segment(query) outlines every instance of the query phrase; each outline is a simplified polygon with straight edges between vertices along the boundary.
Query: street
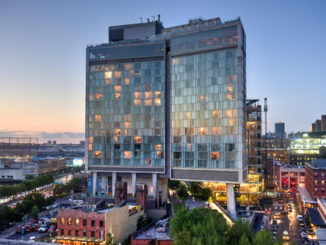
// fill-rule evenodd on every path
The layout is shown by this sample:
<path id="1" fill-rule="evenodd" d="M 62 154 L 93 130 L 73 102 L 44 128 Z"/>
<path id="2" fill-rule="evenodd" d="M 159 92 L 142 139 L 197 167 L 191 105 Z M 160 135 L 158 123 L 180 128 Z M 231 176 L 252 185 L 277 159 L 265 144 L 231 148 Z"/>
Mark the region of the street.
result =
<path id="1" fill-rule="evenodd" d="M 286 214 L 280 215 L 278 219 L 277 236 L 281 238 L 283 235 L 283 231 L 288 231 L 290 239 L 290 241 L 295 243 L 296 244 L 303 244 L 301 236 L 301 230 L 298 222 L 296 217 L 300 214 L 299 208 L 295 197 L 296 192 L 289 192 L 290 197 L 288 198 L 286 192 L 280 192 L 281 200 L 282 198 L 285 202 L 285 206 L 288 206 L 292 208 L 287 208 L 288 212 L 288 214 Z M 288 204 L 290 200 L 292 200 L 293 204 Z M 285 242 L 284 244 L 289 244 L 289 242 Z M 293 211 L 288 211 L 291 210 Z"/>

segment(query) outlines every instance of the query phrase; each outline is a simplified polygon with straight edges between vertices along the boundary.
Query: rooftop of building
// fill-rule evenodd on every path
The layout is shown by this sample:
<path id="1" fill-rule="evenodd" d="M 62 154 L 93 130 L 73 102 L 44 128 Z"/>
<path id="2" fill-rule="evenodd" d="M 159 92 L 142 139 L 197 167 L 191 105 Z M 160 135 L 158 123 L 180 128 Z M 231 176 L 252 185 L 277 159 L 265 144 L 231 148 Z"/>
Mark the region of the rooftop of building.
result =
<path id="1" fill-rule="evenodd" d="M 308 163 L 306 163 L 307 166 L 313 169 L 321 169 L 326 170 L 326 159 L 314 159 L 312 162 Z"/>
<path id="2" fill-rule="evenodd" d="M 110 26 L 109 28 L 109 32 L 127 28 L 136 28 L 149 26 L 154 25 L 160 25 L 161 29 L 154 34 L 150 36 L 146 36 L 141 39 L 130 39 L 124 40 L 110 41 L 107 43 L 98 44 L 94 45 L 88 45 L 87 48 L 93 48 L 110 46 L 131 45 L 143 44 L 157 42 L 161 42 L 170 37 L 181 34 L 185 33 L 189 33 L 206 30 L 212 29 L 218 26 L 219 27 L 230 25 L 238 23 L 241 23 L 240 17 L 232 20 L 222 22 L 219 17 L 206 20 L 200 17 L 190 19 L 188 23 L 186 24 L 179 25 L 166 28 L 163 27 L 163 24 L 160 19 L 143 23 L 125 24 L 126 25 Z"/>
<path id="3" fill-rule="evenodd" d="M 156 224 L 148 229 L 135 233 L 135 237 L 132 239 L 138 240 L 142 240 L 146 239 L 146 240 L 150 239 L 159 240 L 172 240 L 172 239 L 169 235 L 169 218 L 165 219 L 163 219 L 156 222 Z"/>

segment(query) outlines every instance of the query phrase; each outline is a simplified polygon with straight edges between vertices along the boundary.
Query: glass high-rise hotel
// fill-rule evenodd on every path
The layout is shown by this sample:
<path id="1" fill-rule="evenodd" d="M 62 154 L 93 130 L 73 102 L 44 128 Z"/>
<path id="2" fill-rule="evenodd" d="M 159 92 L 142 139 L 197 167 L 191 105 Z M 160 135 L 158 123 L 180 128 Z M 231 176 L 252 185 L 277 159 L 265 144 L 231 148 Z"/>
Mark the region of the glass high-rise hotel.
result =
<path id="1" fill-rule="evenodd" d="M 150 186 L 148 194 L 165 199 L 168 178 L 179 180 L 232 183 L 242 183 L 246 178 L 245 154 L 246 66 L 245 35 L 240 19 L 222 23 L 218 17 L 210 20 L 195 19 L 184 25 L 168 28 L 164 28 L 160 20 L 151 22 L 109 27 L 109 43 L 87 47 L 86 96 L 86 133 L 88 150 L 86 167 L 93 175 L 92 187 L 94 193 L 114 194 L 114 182 L 121 181 L 128 181 L 128 192 L 134 195 L 136 183 L 146 183 Z"/>

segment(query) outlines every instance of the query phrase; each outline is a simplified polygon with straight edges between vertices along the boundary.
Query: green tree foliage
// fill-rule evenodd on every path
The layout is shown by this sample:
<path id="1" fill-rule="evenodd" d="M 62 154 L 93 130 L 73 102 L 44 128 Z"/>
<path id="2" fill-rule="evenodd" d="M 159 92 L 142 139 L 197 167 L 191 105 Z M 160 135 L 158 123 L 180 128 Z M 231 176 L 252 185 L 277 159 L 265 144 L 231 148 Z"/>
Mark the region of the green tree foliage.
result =
<path id="1" fill-rule="evenodd" d="M 245 235 L 250 242 L 252 242 L 254 234 L 253 233 L 252 228 L 248 222 L 245 222 L 240 219 L 236 221 L 233 226 L 229 227 L 231 228 L 227 230 L 228 244 L 234 245 L 238 245 L 242 236 Z"/>
<path id="2" fill-rule="evenodd" d="M 20 213 L 22 214 L 31 213 L 34 205 L 39 209 L 37 210 L 42 210 L 44 207 L 48 205 L 48 204 L 44 197 L 39 193 L 33 193 L 28 195 L 24 198 L 24 199 L 22 203 L 18 203 L 16 207 L 16 210 Z"/>
<path id="3" fill-rule="evenodd" d="M 114 237 L 112 233 L 108 232 L 107 234 L 106 241 L 106 245 L 115 245 L 114 241 Z"/>
<path id="4" fill-rule="evenodd" d="M 195 182 L 191 182 L 189 189 L 193 197 L 197 200 L 207 201 L 212 194 L 212 192 L 210 188 L 204 188 L 199 184 L 201 183 Z"/>
<path id="5" fill-rule="evenodd" d="M 187 186 L 183 184 L 181 184 L 179 189 L 177 191 L 177 195 L 181 200 L 185 200 L 188 199 L 189 195 L 188 193 Z"/>
<path id="6" fill-rule="evenodd" d="M 71 191 L 72 190 L 75 192 L 82 192 L 86 187 L 86 179 L 82 178 L 74 178 L 67 182 L 69 183 L 56 185 L 53 191 L 53 192 L 55 196 L 59 196 L 65 194 L 69 194 Z"/>
<path id="7" fill-rule="evenodd" d="M 38 220 L 38 214 L 39 210 L 37 206 L 38 205 L 34 205 L 32 208 L 31 215 L 32 218 L 36 220 L 37 218 Z"/>
<path id="8" fill-rule="evenodd" d="M 195 208 L 190 211 L 185 206 L 180 206 L 175 210 L 175 214 L 170 223 L 170 235 L 173 239 L 173 244 L 180 245 L 188 244 L 191 245 L 209 244 L 230 245 L 282 245 L 281 241 L 273 241 L 271 232 L 264 230 L 254 234 L 253 230 L 249 223 L 241 220 L 236 221 L 232 226 L 227 226 L 223 216 L 216 211 L 206 208 Z"/>
<path id="9" fill-rule="evenodd" d="M 208 209 L 204 208 L 196 208 L 191 211 L 184 207 L 177 210 L 173 218 L 170 223 L 170 234 L 173 239 L 173 244 L 178 245 L 182 245 L 186 244 L 193 245 L 205 244 L 209 245 L 218 244 L 225 245 L 225 231 L 227 227 L 226 223 L 222 215 L 215 210 Z"/>
<path id="10" fill-rule="evenodd" d="M 174 190 L 178 189 L 181 185 L 181 182 L 179 181 L 169 180 L 169 188 L 173 189 Z"/>
<path id="11" fill-rule="evenodd" d="M 17 212 L 17 210 L 9 208 L 8 206 L 0 206 L 0 230 L 5 227 L 11 222 L 13 222 L 17 221 L 17 222 L 21 221 L 22 217 L 22 215 Z"/>
<path id="12" fill-rule="evenodd" d="M 52 175 L 53 174 L 43 174 L 34 178 L 26 180 L 19 184 L 10 186 L 9 185 L 1 186 L 0 189 L 0 198 L 12 196 L 26 191 L 32 190 L 39 187 L 52 183 L 54 179 Z"/>

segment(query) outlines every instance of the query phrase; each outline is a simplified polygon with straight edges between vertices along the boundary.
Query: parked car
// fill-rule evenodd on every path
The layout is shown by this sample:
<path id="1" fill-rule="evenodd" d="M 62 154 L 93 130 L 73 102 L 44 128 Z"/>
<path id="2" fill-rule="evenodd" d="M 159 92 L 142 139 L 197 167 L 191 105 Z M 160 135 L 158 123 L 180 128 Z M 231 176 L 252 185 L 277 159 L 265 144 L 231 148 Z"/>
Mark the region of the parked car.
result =
<path id="1" fill-rule="evenodd" d="M 302 215 L 297 215 L 297 220 L 300 221 L 298 222 L 303 221 L 303 219 Z"/>
<path id="2" fill-rule="evenodd" d="M 52 224 L 48 230 L 48 232 L 51 232 L 49 233 L 56 231 L 57 228 L 56 225 L 53 224 L 53 226 Z"/>
<path id="3" fill-rule="evenodd" d="M 301 232 L 301 235 L 302 239 L 306 239 L 307 238 L 307 234 L 305 232 Z"/>
<path id="4" fill-rule="evenodd" d="M 46 233 L 48 229 L 47 225 L 41 225 L 41 226 L 38 231 L 39 232 L 44 233 L 45 231 Z"/>

